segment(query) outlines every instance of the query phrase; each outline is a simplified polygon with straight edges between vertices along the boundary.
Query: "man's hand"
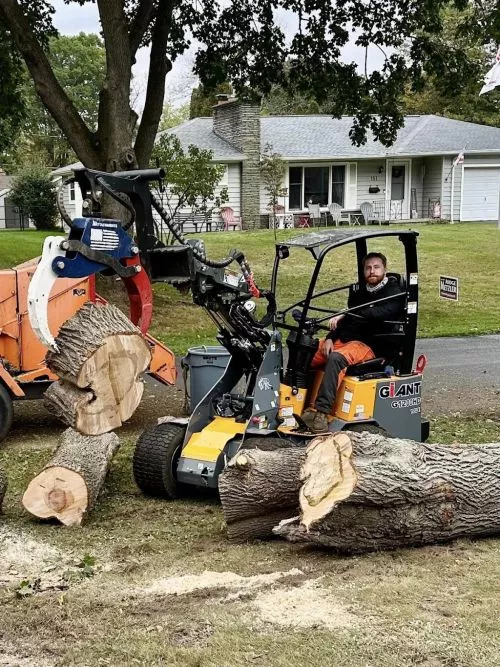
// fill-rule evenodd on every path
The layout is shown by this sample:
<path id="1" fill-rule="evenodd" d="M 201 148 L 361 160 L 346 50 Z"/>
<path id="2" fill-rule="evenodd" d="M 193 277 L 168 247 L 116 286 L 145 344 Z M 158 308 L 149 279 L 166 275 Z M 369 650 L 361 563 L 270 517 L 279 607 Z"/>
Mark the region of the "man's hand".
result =
<path id="1" fill-rule="evenodd" d="M 337 327 L 340 322 L 345 316 L 345 314 L 341 314 L 333 317 L 329 320 L 328 324 L 329 328 L 333 331 L 336 330 Z"/>
<path id="2" fill-rule="evenodd" d="M 322 350 L 325 356 L 328 357 L 333 350 L 334 348 L 334 341 L 330 339 L 325 339 L 323 350 Z"/>

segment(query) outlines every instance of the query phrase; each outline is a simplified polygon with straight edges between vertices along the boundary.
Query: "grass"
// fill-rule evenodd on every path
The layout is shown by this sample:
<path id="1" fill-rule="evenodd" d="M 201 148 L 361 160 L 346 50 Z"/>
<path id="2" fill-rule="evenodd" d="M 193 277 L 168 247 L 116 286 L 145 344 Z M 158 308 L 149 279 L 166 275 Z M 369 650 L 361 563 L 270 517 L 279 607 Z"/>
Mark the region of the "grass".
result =
<path id="1" fill-rule="evenodd" d="M 498 272 L 498 259 L 500 255 L 500 233 L 494 225 L 480 224 L 434 225 L 419 224 L 415 226 L 420 235 L 418 240 L 420 267 L 419 337 L 446 336 L 465 336 L 500 332 L 500 298 Z M 215 327 L 204 311 L 192 303 L 190 294 L 182 294 L 168 285 L 156 284 L 154 288 L 155 300 L 152 334 L 167 344 L 177 353 L 184 353 L 191 345 L 214 344 Z M 264 287 L 269 285 L 274 252 L 274 234 L 267 229 L 262 231 L 203 234 L 209 256 L 217 258 L 225 256 L 229 249 L 236 247 L 244 251 L 254 271 L 258 284 Z M 312 269 L 312 262 L 308 251 L 292 251 L 289 259 L 284 263 L 278 289 L 279 305 L 284 306 L 299 300 L 304 294 Z M 45 232 L 0 232 L 0 268 L 5 268 L 39 254 Z M 356 280 L 352 249 L 331 253 L 332 261 L 324 264 L 320 285 L 324 287 Z M 460 283 L 459 303 L 449 302 L 438 297 L 439 275 L 457 276 Z M 376 242 L 369 249 L 384 251 L 388 256 L 391 270 L 402 271 L 402 256 L 399 243 L 394 239 Z M 338 300 L 331 298 L 326 302 L 330 307 L 342 307 L 345 301 L 345 293 L 341 293 Z M 296 231 L 277 231 L 277 240 L 284 240 L 297 233 Z"/>
<path id="2" fill-rule="evenodd" d="M 131 480 L 131 456 L 136 434 L 128 431 L 114 460 L 103 497 L 80 529 L 65 529 L 52 523 L 32 521 L 20 508 L 20 499 L 26 485 L 48 457 L 47 447 L 32 449 L 10 446 L 0 452 L 0 465 L 9 475 L 10 486 L 0 524 L 0 530 L 21 531 L 39 544 L 49 544 L 62 554 L 59 568 L 72 570 L 64 590 L 48 590 L 21 598 L 15 592 L 24 573 L 19 567 L 9 585 L 0 585 L 0 603 L 2 610 L 2 651 L 29 659 L 26 665 L 78 665 L 121 665 L 216 667 L 255 665 L 262 667 L 316 666 L 431 667 L 489 667 L 499 662 L 498 619 L 500 612 L 500 539 L 457 541 L 446 545 L 346 557 L 281 541 L 231 545 L 224 535 L 222 512 L 216 498 L 197 494 L 183 501 L 167 502 L 142 496 Z M 233 572 L 246 577 L 298 568 L 302 575 L 290 575 L 269 587 L 238 591 L 217 586 L 182 594 L 148 593 L 142 590 L 163 578 L 175 575 Z M 440 418 L 433 422 L 433 441 L 453 442 L 458 436 L 464 442 L 500 440 L 498 417 L 470 419 Z M 332 614 L 340 627 L 281 627 L 278 622 L 286 610 L 299 617 L 304 591 L 326 591 L 312 598 L 309 613 Z M 257 605 L 263 594 L 277 595 L 274 622 L 262 618 Z M 74 563 L 81 563 L 89 553 L 96 560 L 89 577 L 78 576 Z M 297 607 L 284 609 L 283 596 L 291 591 Z M 40 577 L 47 577 L 45 563 L 39 562 Z"/>

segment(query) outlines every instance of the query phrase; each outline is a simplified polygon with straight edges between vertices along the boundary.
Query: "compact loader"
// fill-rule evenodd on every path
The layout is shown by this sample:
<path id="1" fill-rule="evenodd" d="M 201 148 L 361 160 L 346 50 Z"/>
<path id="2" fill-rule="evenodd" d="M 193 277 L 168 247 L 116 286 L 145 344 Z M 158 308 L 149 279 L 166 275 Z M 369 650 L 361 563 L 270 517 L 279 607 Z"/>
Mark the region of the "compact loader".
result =
<path id="1" fill-rule="evenodd" d="M 330 316 L 341 312 L 357 318 L 356 308 L 332 310 L 318 303 L 330 294 L 355 290 L 363 278 L 362 261 L 372 240 L 396 239 L 402 244 L 405 260 L 405 273 L 395 276 L 400 284 L 400 315 L 396 321 L 387 322 L 388 332 L 380 341 L 380 355 L 372 361 L 349 367 L 328 425 L 331 431 L 378 429 L 395 436 L 426 440 L 429 423 L 422 419 L 420 408 L 424 357 L 413 367 L 418 308 L 417 232 L 412 231 L 324 230 L 276 244 L 275 258 L 269 291 L 258 287 L 243 252 L 235 250 L 218 262 L 207 258 L 202 241 L 186 240 L 178 227 L 170 220 L 150 190 L 149 183 L 162 178 L 162 169 L 112 173 L 82 169 L 74 172 L 85 199 L 98 206 L 103 191 L 123 203 L 126 195 L 136 232 L 134 240 L 126 233 L 120 220 L 106 220 L 96 216 L 72 221 L 69 238 L 58 237 L 44 253 L 40 264 L 51 272 L 50 280 L 112 270 L 125 279 L 130 268 L 144 280 L 167 282 L 179 288 L 191 288 L 194 302 L 205 309 L 217 325 L 219 341 L 232 356 L 223 375 L 194 408 L 190 418 L 162 417 L 138 439 L 133 462 L 135 481 L 147 493 L 175 498 L 184 485 L 216 488 L 220 472 L 241 446 L 266 447 L 278 438 L 290 445 L 303 446 L 310 436 L 300 416 L 313 398 L 318 379 L 310 364 Z M 312 262 L 311 277 L 304 295 L 291 305 L 280 309 L 275 299 L 281 267 L 292 252 L 303 251 Z M 355 248 L 358 282 L 318 290 L 317 283 L 326 256 L 348 245 Z M 30 301 L 32 312 L 39 303 L 36 328 L 49 347 L 55 343 L 43 320 L 43 301 L 36 279 Z M 178 244 L 165 245 L 158 230 L 158 219 L 153 218 L 153 210 Z M 113 249 L 102 248 L 103 229 L 116 241 Z M 255 315 L 257 301 L 264 300 L 267 309 L 260 320 Z M 283 337 L 289 353 L 286 367 L 283 362 Z M 234 263 L 237 271 L 228 269 Z"/>

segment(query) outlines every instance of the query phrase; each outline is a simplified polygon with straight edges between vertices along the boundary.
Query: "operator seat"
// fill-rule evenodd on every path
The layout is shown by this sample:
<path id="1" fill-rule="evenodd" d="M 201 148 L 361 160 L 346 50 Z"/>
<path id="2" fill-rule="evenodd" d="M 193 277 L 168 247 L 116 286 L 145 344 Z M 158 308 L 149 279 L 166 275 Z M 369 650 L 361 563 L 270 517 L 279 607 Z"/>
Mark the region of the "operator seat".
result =
<path id="1" fill-rule="evenodd" d="M 406 334 L 406 307 L 407 299 L 400 298 L 400 309 L 395 321 L 387 324 L 387 332 L 376 334 L 377 343 L 374 347 L 375 358 L 366 362 L 362 362 L 348 366 L 346 370 L 346 376 L 362 377 L 366 375 L 385 375 L 385 368 L 391 366 L 395 371 L 399 370 L 400 360 L 403 347 L 404 338 Z M 398 285 L 402 293 L 407 293 L 407 285 L 405 276 L 394 272 L 387 272 L 387 277 L 396 279 Z M 349 297 L 358 288 L 358 284 L 353 284 L 349 290 Z"/>

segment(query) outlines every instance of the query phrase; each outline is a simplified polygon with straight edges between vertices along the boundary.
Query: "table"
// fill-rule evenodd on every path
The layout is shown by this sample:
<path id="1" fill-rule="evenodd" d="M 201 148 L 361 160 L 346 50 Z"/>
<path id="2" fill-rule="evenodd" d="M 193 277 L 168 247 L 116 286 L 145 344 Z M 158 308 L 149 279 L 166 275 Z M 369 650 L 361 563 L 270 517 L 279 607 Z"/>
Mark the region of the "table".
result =
<path id="1" fill-rule="evenodd" d="M 342 217 L 347 217 L 349 225 L 359 225 L 364 224 L 364 217 L 360 209 L 342 209 Z M 342 222 L 342 218 L 341 218 L 340 222 Z"/>

